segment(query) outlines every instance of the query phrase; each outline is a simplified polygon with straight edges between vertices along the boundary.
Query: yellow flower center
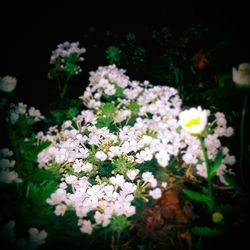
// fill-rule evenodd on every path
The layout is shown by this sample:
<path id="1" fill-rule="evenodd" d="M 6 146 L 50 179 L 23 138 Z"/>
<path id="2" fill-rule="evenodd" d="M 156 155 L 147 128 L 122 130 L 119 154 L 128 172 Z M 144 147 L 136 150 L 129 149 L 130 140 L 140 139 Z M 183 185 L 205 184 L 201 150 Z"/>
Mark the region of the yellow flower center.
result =
<path id="1" fill-rule="evenodd" d="M 109 144 L 105 143 L 104 142 L 101 146 L 102 149 L 106 154 L 109 150 Z"/>
<path id="2" fill-rule="evenodd" d="M 190 120 L 185 124 L 185 127 L 189 128 L 190 127 L 193 125 L 199 125 L 201 123 L 200 118 L 194 118 Z"/>
<path id="3" fill-rule="evenodd" d="M 242 75 L 250 75 L 250 69 L 241 69 L 240 72 Z"/>

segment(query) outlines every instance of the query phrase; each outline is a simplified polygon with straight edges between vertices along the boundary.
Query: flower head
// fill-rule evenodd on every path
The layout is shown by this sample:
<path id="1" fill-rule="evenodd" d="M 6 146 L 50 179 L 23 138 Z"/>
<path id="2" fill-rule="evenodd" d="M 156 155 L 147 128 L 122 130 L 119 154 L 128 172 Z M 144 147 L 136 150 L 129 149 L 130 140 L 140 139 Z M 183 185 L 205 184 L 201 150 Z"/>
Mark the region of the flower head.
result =
<path id="1" fill-rule="evenodd" d="M 207 115 L 206 111 L 201 109 L 201 107 L 197 107 L 199 108 L 192 108 L 188 110 L 186 110 L 180 113 L 179 118 L 179 123 L 182 127 L 182 128 L 188 132 L 193 135 L 201 135 L 204 130 L 206 126 L 207 122 Z"/>
<path id="2" fill-rule="evenodd" d="M 15 89 L 17 82 L 16 78 L 10 76 L 6 76 L 2 78 L 0 78 L 0 90 L 4 92 L 8 92 L 7 93 L 11 92 Z"/>
<path id="3" fill-rule="evenodd" d="M 232 69 L 233 76 L 233 80 L 239 88 L 240 87 L 249 88 L 250 86 L 250 64 L 248 63 L 241 63 L 238 68 L 238 70 L 235 68 Z"/>
<path id="4" fill-rule="evenodd" d="M 65 59 L 63 58 L 68 58 L 73 55 L 77 56 L 76 58 L 80 60 L 83 60 L 83 58 L 79 56 L 87 51 L 86 50 L 85 48 L 80 48 L 79 45 L 80 45 L 79 42 L 73 42 L 71 43 L 67 41 L 65 42 L 57 45 L 57 49 L 53 51 L 50 59 L 50 64 L 54 64 L 58 61 L 61 61 Z"/>
<path id="5" fill-rule="evenodd" d="M 44 244 L 48 234 L 46 234 L 48 233 L 44 230 L 39 231 L 37 228 L 30 228 L 29 230 L 30 240 L 30 244 L 31 242 L 33 246 L 38 246 Z"/>

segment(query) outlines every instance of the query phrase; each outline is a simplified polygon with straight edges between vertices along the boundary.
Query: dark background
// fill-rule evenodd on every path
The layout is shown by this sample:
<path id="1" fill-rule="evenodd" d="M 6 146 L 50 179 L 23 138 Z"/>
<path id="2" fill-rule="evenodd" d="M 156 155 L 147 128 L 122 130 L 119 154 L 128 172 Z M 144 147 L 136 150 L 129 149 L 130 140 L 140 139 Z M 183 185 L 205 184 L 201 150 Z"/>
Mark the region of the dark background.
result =
<path id="1" fill-rule="evenodd" d="M 87 52 L 84 56 L 83 71 L 81 75 L 76 77 L 82 92 L 77 95 L 81 95 L 87 83 L 89 70 L 96 70 L 98 66 L 108 64 L 105 60 L 105 49 L 107 45 L 111 45 L 113 41 L 102 40 L 102 36 L 92 37 L 98 40 L 85 40 L 86 34 L 93 26 L 101 34 L 109 30 L 120 36 L 129 32 L 139 33 L 147 39 L 147 31 L 165 26 L 177 31 L 201 23 L 209 28 L 207 40 L 207 45 L 214 44 L 224 39 L 230 39 L 232 43 L 222 56 L 224 61 L 235 67 L 242 62 L 250 62 L 250 44 L 249 9 L 244 1 L 237 1 L 232 4 L 228 3 L 216 3 L 200 1 L 186 1 L 180 2 L 166 1 L 160 4 L 155 2 L 139 2 L 129 5 L 119 1 L 112 3 L 96 1 L 92 2 L 81 1 L 80 3 L 75 1 L 59 2 L 52 1 L 48 4 L 43 1 L 1 1 L 0 6 L 0 76 L 10 75 L 16 77 L 18 81 L 15 99 L 42 109 L 47 102 L 52 83 L 48 79 L 47 74 L 50 66 L 49 62 L 52 50 L 56 48 L 57 44 L 66 41 L 80 41 L 82 46 L 86 48 Z M 240 241 L 247 242 L 246 233 L 243 229 L 227 240 L 231 244 L 235 243 L 241 245 Z M 99 47 L 93 48 L 91 43 L 98 43 Z M 217 246 L 210 241 L 211 247 Z"/>
<path id="2" fill-rule="evenodd" d="M 1 42 L 0 51 L 0 76 L 10 75 L 16 77 L 18 81 L 16 99 L 38 107 L 46 100 L 50 86 L 47 76 L 51 51 L 55 49 L 57 44 L 66 41 L 80 41 L 82 46 L 88 50 L 84 55 L 85 59 L 82 77 L 83 91 L 87 80 L 89 70 L 95 70 L 99 65 L 108 64 L 105 60 L 105 46 L 108 42 L 97 36 L 98 41 L 92 41 L 100 44 L 99 49 L 91 49 L 91 41 L 85 41 L 85 33 L 92 27 L 101 32 L 108 30 L 115 32 L 119 35 L 128 32 L 142 33 L 146 36 L 147 30 L 156 27 L 167 26 L 176 31 L 201 23 L 209 27 L 208 43 L 215 43 L 223 38 L 232 40 L 231 48 L 223 55 L 234 67 L 245 61 L 249 61 L 250 49 L 248 8 L 244 2 L 238 1 L 231 5 L 227 3 L 222 4 L 202 1 L 174 1 L 167 1 L 160 3 L 151 3 L 139 2 L 128 5 L 118 1 L 114 3 L 97 1 L 95 2 L 77 1 L 52 1 L 48 3 L 40 1 L 1 1 L 0 7 L 1 13 L 0 18 Z"/>

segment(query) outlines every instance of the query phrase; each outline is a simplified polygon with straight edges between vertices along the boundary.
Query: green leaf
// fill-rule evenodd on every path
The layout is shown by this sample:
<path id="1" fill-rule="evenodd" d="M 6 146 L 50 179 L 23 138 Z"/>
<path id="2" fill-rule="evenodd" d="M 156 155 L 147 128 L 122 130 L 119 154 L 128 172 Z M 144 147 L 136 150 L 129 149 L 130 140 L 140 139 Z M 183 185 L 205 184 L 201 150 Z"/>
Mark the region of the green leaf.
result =
<path id="1" fill-rule="evenodd" d="M 234 189 L 239 193 L 242 193 L 242 189 L 240 185 L 235 181 L 231 175 L 227 174 L 225 174 L 224 177 L 226 181 L 229 185 L 230 186 Z"/>
<path id="2" fill-rule="evenodd" d="M 51 143 L 51 141 L 44 141 L 40 142 L 40 143 L 37 147 L 37 149 L 38 153 L 42 151 L 44 149 L 48 147 Z"/>
<path id="3" fill-rule="evenodd" d="M 78 109 L 75 107 L 71 107 L 67 109 L 66 113 L 66 117 L 67 119 L 71 119 L 78 113 Z"/>
<path id="4" fill-rule="evenodd" d="M 73 63 L 67 63 L 64 68 L 64 69 L 69 75 L 73 75 L 78 74 L 81 70 L 80 66 L 77 65 Z"/>
<path id="5" fill-rule="evenodd" d="M 53 119 L 54 119 L 56 123 L 60 123 L 61 120 L 63 115 L 64 115 L 63 111 L 59 110 L 54 110 L 49 112 L 51 113 Z"/>
<path id="6" fill-rule="evenodd" d="M 37 163 L 37 156 L 39 152 L 40 152 L 51 144 L 51 142 L 47 141 L 42 142 L 38 145 L 35 145 L 35 135 L 33 134 L 29 139 L 28 141 L 23 141 L 19 146 L 19 151 L 21 154 L 23 159 L 29 162 Z M 25 168 L 24 166 L 23 168 Z"/>
<path id="7" fill-rule="evenodd" d="M 27 187 L 27 191 L 26 195 L 28 199 L 32 201 L 35 206 L 44 206 L 46 205 L 46 201 L 45 201 L 56 188 L 58 184 L 56 182 L 52 181 L 51 181 L 44 184 L 41 187 L 41 183 L 37 184 L 30 182 L 29 182 Z"/>
<path id="8" fill-rule="evenodd" d="M 112 165 L 110 161 L 106 161 L 102 163 L 101 163 L 98 170 L 100 177 L 111 177 L 112 175 L 113 166 Z"/>
<path id="9" fill-rule="evenodd" d="M 31 175 L 27 178 L 28 180 L 33 182 L 35 183 L 39 183 L 45 180 L 48 181 L 56 180 L 56 175 L 55 173 L 51 171 L 38 168 L 34 170 Z"/>
<path id="10" fill-rule="evenodd" d="M 144 163 L 140 164 L 137 165 L 137 167 L 140 171 L 141 173 L 149 171 L 150 172 L 155 176 L 156 175 L 158 171 L 157 168 L 158 164 L 156 159 L 154 157 L 153 159 L 149 161 L 145 161 Z"/>
<path id="11" fill-rule="evenodd" d="M 116 231 L 120 231 L 120 232 L 126 229 L 130 225 L 130 221 L 124 216 L 113 216 L 111 220 L 110 227 L 111 230 L 115 232 Z"/>
<path id="12" fill-rule="evenodd" d="M 97 127 L 99 128 L 107 126 L 108 127 L 113 121 L 116 114 L 116 107 L 111 103 L 103 103 L 100 108 L 97 120 Z"/>
<path id="13" fill-rule="evenodd" d="M 206 203 L 209 207 L 212 201 L 209 196 L 204 194 L 192 191 L 188 189 L 184 188 L 183 191 L 183 193 L 189 197 L 191 199 L 205 203 Z"/>
<path id="14" fill-rule="evenodd" d="M 121 51 L 118 47 L 114 46 L 111 46 L 107 48 L 105 52 L 106 52 L 107 56 L 106 56 L 109 61 L 110 59 L 110 63 L 118 63 L 120 60 L 121 55 Z"/>
<path id="15" fill-rule="evenodd" d="M 218 236 L 222 234 L 223 233 L 222 231 L 215 228 L 203 227 L 196 226 L 191 229 L 192 233 L 202 236 Z"/>
<path id="16" fill-rule="evenodd" d="M 132 100 L 132 102 L 131 100 L 128 106 L 129 110 L 130 109 L 132 113 L 132 115 L 136 115 L 137 114 L 139 110 L 139 106 L 137 102 Z"/>
<path id="17" fill-rule="evenodd" d="M 116 92 L 115 95 L 117 97 L 124 97 L 123 90 L 123 88 L 117 85 L 115 85 Z"/>
<path id="18" fill-rule="evenodd" d="M 225 73 L 218 76 L 218 84 L 220 88 L 224 88 L 227 84 L 228 81 L 231 80 L 231 75 L 227 74 L 229 73 Z"/>
<path id="19" fill-rule="evenodd" d="M 73 64 L 79 61 L 80 55 L 79 53 L 71 53 L 69 56 L 65 57 L 64 56 L 64 61 L 67 63 L 73 63 Z"/>
<path id="20" fill-rule="evenodd" d="M 215 176 L 218 169 L 221 165 L 223 159 L 223 155 L 222 151 L 219 151 L 217 154 L 217 155 L 214 162 L 213 163 L 210 170 L 210 176 L 213 177 Z"/>
<path id="21" fill-rule="evenodd" d="M 121 174 L 125 175 L 126 174 L 128 170 L 133 168 L 134 163 L 129 162 L 125 157 L 121 156 L 116 159 L 114 159 L 113 158 L 112 163 L 114 167 L 114 169 L 112 173 L 115 174 Z"/>

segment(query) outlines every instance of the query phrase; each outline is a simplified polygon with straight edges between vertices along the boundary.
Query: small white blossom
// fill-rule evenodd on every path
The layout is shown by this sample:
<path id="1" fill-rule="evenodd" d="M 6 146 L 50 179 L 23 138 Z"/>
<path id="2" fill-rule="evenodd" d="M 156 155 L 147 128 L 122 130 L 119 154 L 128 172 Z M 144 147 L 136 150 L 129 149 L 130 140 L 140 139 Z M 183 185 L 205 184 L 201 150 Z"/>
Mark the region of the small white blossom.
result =
<path id="1" fill-rule="evenodd" d="M 16 87 L 17 82 L 16 78 L 10 76 L 6 76 L 2 78 L 0 78 L 0 90 L 4 92 L 7 92 L 8 93 L 13 91 Z"/>
<path id="2" fill-rule="evenodd" d="M 199 164 L 196 166 L 197 174 L 201 176 L 202 177 L 207 178 L 207 170 L 204 162 L 203 164 Z"/>
<path id="3" fill-rule="evenodd" d="M 29 236 L 30 234 L 29 242 L 33 245 L 31 246 L 35 247 L 45 244 L 45 239 L 46 239 L 48 234 L 46 234 L 48 233 L 44 230 L 39 231 L 37 228 L 30 228 L 29 231 Z"/>
<path id="4" fill-rule="evenodd" d="M 81 229 L 80 227 L 81 232 L 89 234 L 91 234 L 93 230 L 93 227 L 90 220 L 83 220 L 82 223 Z"/>
<path id="5" fill-rule="evenodd" d="M 11 150 L 7 148 L 4 148 L 0 150 L 0 155 L 1 153 L 2 157 L 8 157 L 13 156 L 13 151 L 11 151 Z"/>
<path id="6" fill-rule="evenodd" d="M 161 185 L 164 189 L 165 188 L 167 187 L 167 182 L 162 182 Z"/>
<path id="7" fill-rule="evenodd" d="M 63 204 L 60 204 L 56 206 L 54 213 L 58 216 L 63 216 L 64 215 L 67 208 L 67 206 Z"/>
<path id="8" fill-rule="evenodd" d="M 139 169 L 130 169 L 132 170 L 128 170 L 127 174 L 128 178 L 132 181 L 134 181 L 134 180 L 139 173 L 140 172 Z"/>
<path id="9" fill-rule="evenodd" d="M 161 189 L 157 188 L 154 189 L 149 191 L 149 195 L 153 197 L 155 199 L 159 199 L 162 195 Z"/>
<path id="10" fill-rule="evenodd" d="M 110 182 L 110 183 L 114 184 L 112 185 L 123 186 L 125 182 L 124 176 L 119 174 L 118 174 L 114 177 L 115 176 L 109 178 Z"/>
<path id="11" fill-rule="evenodd" d="M 67 177 L 66 175 L 65 182 L 68 184 L 75 184 L 77 181 L 77 177 L 73 175 L 68 175 Z"/>
<path id="12" fill-rule="evenodd" d="M 154 177 L 152 173 L 147 171 L 148 172 L 145 172 L 142 174 L 142 178 L 145 183 L 150 183 L 151 187 L 153 188 L 157 186 L 157 181 Z"/>
<path id="13" fill-rule="evenodd" d="M 95 155 L 95 158 L 101 160 L 101 161 L 105 161 L 107 159 L 107 155 L 102 151 L 97 151 Z"/>

